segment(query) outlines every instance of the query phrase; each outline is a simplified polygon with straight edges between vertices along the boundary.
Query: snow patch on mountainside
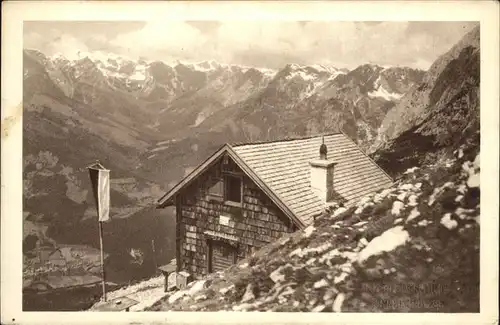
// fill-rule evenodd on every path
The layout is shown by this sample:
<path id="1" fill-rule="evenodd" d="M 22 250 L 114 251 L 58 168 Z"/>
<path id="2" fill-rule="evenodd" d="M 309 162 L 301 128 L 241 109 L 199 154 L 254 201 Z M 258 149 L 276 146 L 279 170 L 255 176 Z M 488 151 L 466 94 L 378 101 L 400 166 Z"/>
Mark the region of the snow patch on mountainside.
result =
<path id="1" fill-rule="evenodd" d="M 169 148 L 171 146 L 165 145 L 164 146 L 160 146 L 155 148 L 150 151 L 151 152 L 156 152 L 163 151 Z"/>
<path id="2" fill-rule="evenodd" d="M 77 51 L 75 55 L 77 59 L 81 59 L 86 57 L 93 61 L 97 61 L 108 62 L 112 64 L 114 60 L 118 66 L 122 65 L 125 63 L 129 62 L 133 62 L 137 61 L 129 57 L 127 57 L 123 55 L 117 55 L 109 52 L 105 53 L 101 51 L 85 52 L 87 51 Z"/>
<path id="3" fill-rule="evenodd" d="M 278 72 L 274 69 L 259 67 L 252 67 L 244 65 L 240 65 L 232 64 L 220 63 L 212 60 L 210 61 L 206 61 L 194 63 L 187 64 L 185 65 L 193 70 L 207 73 L 208 72 L 213 72 L 220 69 L 224 69 L 229 71 L 233 71 L 238 70 L 244 73 L 253 68 L 254 69 L 260 72 L 265 76 L 269 77 L 273 77 Z"/>
<path id="4" fill-rule="evenodd" d="M 310 84 L 309 85 L 307 91 L 302 94 L 301 94 L 300 98 L 301 100 L 309 97 L 313 95 L 324 83 L 323 81 L 316 81 Z"/>
<path id="5" fill-rule="evenodd" d="M 177 139 L 171 139 L 167 140 L 161 141 L 157 143 L 157 146 L 160 146 L 168 144 L 177 142 Z"/>
<path id="6" fill-rule="evenodd" d="M 328 79 L 328 81 L 334 80 L 335 79 L 340 75 L 345 75 L 346 73 L 346 72 L 338 70 L 333 73 L 332 74 Z"/>
<path id="7" fill-rule="evenodd" d="M 375 90 L 368 93 L 368 96 L 372 98 L 378 97 L 383 98 L 388 101 L 398 100 L 404 95 L 397 93 L 392 93 L 385 89 L 380 83 L 381 79 L 381 75 L 380 74 L 376 80 L 375 79 L 374 86 Z M 386 69 L 388 68 L 384 68 L 384 70 Z"/>
<path id="8" fill-rule="evenodd" d="M 303 66 L 298 64 L 293 63 L 286 66 L 290 69 L 289 72 L 285 78 L 285 80 L 290 80 L 295 78 L 299 78 L 305 81 L 311 81 L 325 78 L 325 73 L 328 78 L 325 80 L 332 80 L 336 78 L 339 74 L 345 74 L 345 72 L 332 67 L 316 64 L 307 66 Z"/>
<path id="9" fill-rule="evenodd" d="M 320 72 L 327 72 L 332 74 L 341 73 L 343 73 L 342 72 L 335 68 L 330 66 L 327 66 L 319 64 L 314 64 L 309 66 Z"/>
<path id="10" fill-rule="evenodd" d="M 287 76 L 286 76 L 285 80 L 289 80 L 298 77 L 306 81 L 311 81 L 317 78 L 316 77 L 315 75 L 308 74 L 301 70 L 298 71 L 293 71 Z"/>
<path id="11" fill-rule="evenodd" d="M 262 73 L 265 76 L 271 78 L 275 76 L 277 72 L 276 70 L 265 68 L 253 68 L 255 69 Z"/>
<path id="12" fill-rule="evenodd" d="M 132 80 L 140 81 L 144 81 L 146 79 L 146 75 L 140 71 L 138 71 L 136 70 L 129 78 Z"/>
<path id="13" fill-rule="evenodd" d="M 383 98 L 388 101 L 399 100 L 404 95 L 396 93 L 392 93 L 386 90 L 383 86 L 379 86 L 377 89 L 368 93 L 368 96 L 372 98 L 378 97 Z"/>
<path id="14" fill-rule="evenodd" d="M 202 72 L 209 72 L 214 71 L 222 67 L 221 66 L 221 65 L 216 62 L 212 60 L 213 61 L 205 61 L 191 64 L 187 64 L 187 66 L 194 70 Z"/>
<path id="15" fill-rule="evenodd" d="M 203 111 L 198 114 L 196 119 L 193 125 L 195 127 L 200 125 L 204 120 L 210 116 L 210 113 L 205 111 Z"/>

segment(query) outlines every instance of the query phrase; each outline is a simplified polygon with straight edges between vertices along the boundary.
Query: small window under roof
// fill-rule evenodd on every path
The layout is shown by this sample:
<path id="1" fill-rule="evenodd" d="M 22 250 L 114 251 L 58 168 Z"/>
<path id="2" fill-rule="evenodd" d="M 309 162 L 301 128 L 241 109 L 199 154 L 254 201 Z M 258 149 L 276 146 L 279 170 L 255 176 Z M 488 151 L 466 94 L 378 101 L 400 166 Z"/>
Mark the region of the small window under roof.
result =
<path id="1" fill-rule="evenodd" d="M 225 175 L 224 178 L 224 186 L 225 184 L 224 197 L 225 201 L 227 201 L 241 204 L 242 198 L 242 182 L 241 177 L 239 177 L 231 175 Z"/>

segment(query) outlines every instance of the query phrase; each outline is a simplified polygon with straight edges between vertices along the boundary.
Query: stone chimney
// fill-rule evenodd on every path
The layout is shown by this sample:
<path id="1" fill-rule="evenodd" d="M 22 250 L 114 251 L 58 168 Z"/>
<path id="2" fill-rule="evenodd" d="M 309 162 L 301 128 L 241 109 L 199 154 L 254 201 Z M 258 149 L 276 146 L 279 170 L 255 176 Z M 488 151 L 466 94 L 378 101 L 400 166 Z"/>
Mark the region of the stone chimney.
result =
<path id="1" fill-rule="evenodd" d="M 319 152 L 319 159 L 317 159 L 310 161 L 310 182 L 311 188 L 321 200 L 325 203 L 330 202 L 333 198 L 333 174 L 335 162 L 328 160 L 327 155 L 327 147 L 324 143 L 324 137 L 323 137 Z"/>

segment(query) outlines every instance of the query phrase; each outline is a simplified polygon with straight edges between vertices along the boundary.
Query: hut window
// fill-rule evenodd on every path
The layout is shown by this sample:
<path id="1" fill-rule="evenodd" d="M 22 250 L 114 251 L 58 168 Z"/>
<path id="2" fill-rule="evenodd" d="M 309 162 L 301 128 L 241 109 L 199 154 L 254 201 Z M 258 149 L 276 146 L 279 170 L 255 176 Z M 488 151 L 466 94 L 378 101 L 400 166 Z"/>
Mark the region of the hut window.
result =
<path id="1" fill-rule="evenodd" d="M 225 201 L 241 204 L 242 200 L 242 181 L 240 177 L 230 175 L 226 175 L 224 178 L 225 189 L 224 192 L 224 197 Z"/>
<path id="2" fill-rule="evenodd" d="M 217 179 L 208 189 L 208 194 L 212 197 L 218 197 L 222 198 L 223 196 L 223 183 L 221 179 Z"/>

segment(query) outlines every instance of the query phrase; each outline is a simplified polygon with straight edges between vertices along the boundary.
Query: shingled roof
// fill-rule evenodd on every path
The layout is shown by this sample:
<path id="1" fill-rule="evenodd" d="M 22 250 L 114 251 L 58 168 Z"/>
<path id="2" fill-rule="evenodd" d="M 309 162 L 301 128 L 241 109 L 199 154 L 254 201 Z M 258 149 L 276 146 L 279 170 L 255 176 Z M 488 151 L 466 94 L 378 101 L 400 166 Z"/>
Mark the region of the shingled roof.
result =
<path id="1" fill-rule="evenodd" d="M 242 159 L 264 182 L 305 224 L 309 224 L 314 216 L 324 211 L 325 205 L 310 188 L 310 167 L 309 162 L 319 157 L 319 148 L 322 142 L 322 136 L 308 138 L 253 144 L 246 144 L 233 146 L 234 150 Z M 367 156 L 346 136 L 342 133 L 324 135 L 324 142 L 328 149 L 328 159 L 336 162 L 334 170 L 333 188 L 338 196 L 343 199 L 345 205 L 350 205 L 366 195 L 374 192 L 382 188 L 389 187 L 392 183 L 391 178 Z"/>
<path id="2" fill-rule="evenodd" d="M 394 181 L 372 160 L 359 149 L 355 143 L 342 133 L 336 133 L 311 137 L 268 142 L 226 145 L 203 163 L 159 200 L 159 207 L 164 206 L 166 201 L 171 199 L 175 193 L 183 187 L 204 170 L 224 152 L 228 152 L 249 176 L 280 206 L 284 207 L 285 213 L 302 224 L 302 226 L 310 224 L 314 216 L 324 212 L 325 205 L 310 187 L 310 167 L 309 162 L 319 157 L 319 148 L 323 140 L 328 149 L 328 159 L 335 162 L 333 181 L 333 187 L 336 195 L 347 207 L 364 196 L 390 186 Z"/>

